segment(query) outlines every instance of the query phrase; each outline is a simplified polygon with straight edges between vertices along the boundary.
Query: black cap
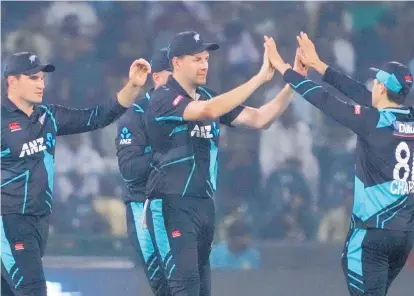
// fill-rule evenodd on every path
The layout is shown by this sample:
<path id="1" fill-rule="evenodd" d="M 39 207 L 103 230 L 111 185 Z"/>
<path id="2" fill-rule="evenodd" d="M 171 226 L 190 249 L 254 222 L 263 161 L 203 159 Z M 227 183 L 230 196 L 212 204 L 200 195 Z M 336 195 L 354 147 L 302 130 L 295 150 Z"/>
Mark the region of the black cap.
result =
<path id="1" fill-rule="evenodd" d="M 219 49 L 219 45 L 215 43 L 208 43 L 204 42 L 198 33 L 193 31 L 188 31 L 182 32 L 174 36 L 168 48 L 168 57 L 170 60 L 174 57 L 178 57 L 186 55 L 191 55 L 196 54 L 202 52 L 206 50 L 209 51 L 213 51 Z"/>
<path id="2" fill-rule="evenodd" d="M 167 55 L 168 51 L 167 48 L 163 48 L 159 50 L 153 55 L 150 63 L 152 72 L 155 73 L 163 71 L 171 71 L 169 60 Z"/>
<path id="3" fill-rule="evenodd" d="M 32 75 L 42 71 L 43 72 L 52 72 L 56 69 L 53 65 L 49 64 L 42 64 L 39 59 L 34 53 L 28 52 L 19 52 L 21 53 L 16 53 L 7 58 L 4 64 L 4 69 L 3 74 L 5 78 L 11 75 L 17 75 L 21 74 L 28 75 Z"/>
<path id="4" fill-rule="evenodd" d="M 410 91 L 413 84 L 413 77 L 408 68 L 408 67 L 398 62 L 392 61 L 394 62 L 389 62 L 383 65 L 380 69 L 376 68 L 369 68 L 373 73 L 372 78 L 376 78 L 379 82 L 383 83 L 390 92 L 396 95 L 392 97 L 398 101 L 402 103 Z"/>

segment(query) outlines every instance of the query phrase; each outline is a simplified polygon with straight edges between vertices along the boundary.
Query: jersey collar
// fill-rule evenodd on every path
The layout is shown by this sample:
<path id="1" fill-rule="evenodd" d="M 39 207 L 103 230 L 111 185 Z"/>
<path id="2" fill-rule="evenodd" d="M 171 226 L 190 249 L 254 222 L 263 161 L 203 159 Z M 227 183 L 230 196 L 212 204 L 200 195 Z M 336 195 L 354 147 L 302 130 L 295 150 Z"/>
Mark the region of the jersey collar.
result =
<path id="1" fill-rule="evenodd" d="M 409 108 L 405 106 L 400 106 L 402 107 L 391 107 L 380 109 L 378 110 L 380 111 L 384 111 L 396 113 L 403 114 L 408 114 L 410 113 L 410 109 Z"/>
<path id="2" fill-rule="evenodd" d="M 23 113 L 7 96 L 3 96 L 1 102 L 2 107 L 5 107 L 7 111 L 12 112 L 14 112 L 19 111 Z M 34 104 L 33 109 L 33 113 L 31 113 L 35 115 L 39 114 L 40 110 L 38 105 L 36 104 Z"/>
<path id="3" fill-rule="evenodd" d="M 170 75 L 167 82 L 167 86 L 178 94 L 187 96 L 191 98 L 191 97 L 182 87 L 178 82 L 178 81 L 174 79 L 172 75 Z M 206 91 L 202 88 L 197 86 L 196 93 L 200 95 L 200 98 L 203 98 L 203 100 L 208 99 L 210 98 L 206 95 Z"/>
<path id="4" fill-rule="evenodd" d="M 2 98 L 1 105 L 5 107 L 9 112 L 14 112 L 18 110 L 17 106 L 6 96 L 3 96 Z"/>
<path id="5" fill-rule="evenodd" d="M 155 89 L 156 88 L 151 88 L 147 93 L 146 91 L 145 98 L 148 100 L 150 100 L 150 97 L 153 92 Z"/>

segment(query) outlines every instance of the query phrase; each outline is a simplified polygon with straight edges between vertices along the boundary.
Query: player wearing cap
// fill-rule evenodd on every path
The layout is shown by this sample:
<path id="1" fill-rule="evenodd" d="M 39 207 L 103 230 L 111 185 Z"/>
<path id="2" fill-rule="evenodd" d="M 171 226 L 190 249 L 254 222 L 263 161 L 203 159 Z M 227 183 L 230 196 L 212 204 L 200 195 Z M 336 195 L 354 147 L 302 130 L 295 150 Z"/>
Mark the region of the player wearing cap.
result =
<path id="1" fill-rule="evenodd" d="M 125 114 L 118 121 L 118 131 L 116 139 L 116 143 L 118 163 L 121 174 L 126 184 L 126 193 L 124 197 L 124 201 L 126 205 L 127 228 L 129 238 L 137 256 L 138 261 L 143 264 L 144 270 L 152 290 L 156 296 L 164 296 L 169 295 L 167 284 L 156 246 L 153 243 L 148 229 L 142 225 L 142 220 L 146 209 L 144 203 L 146 199 L 145 195 L 145 191 L 149 168 L 151 147 L 148 144 L 144 121 L 143 117 L 148 105 L 152 92 L 166 83 L 171 73 L 169 62 L 166 49 L 161 49 L 155 53 L 151 61 L 152 77 L 154 87 L 146 93 L 144 97 L 140 99 L 129 108 Z"/>
<path id="2" fill-rule="evenodd" d="M 145 83 L 150 66 L 145 60 L 141 59 L 133 62 L 130 68 L 128 84 L 118 93 L 117 99 L 110 99 L 101 105 L 91 109 L 71 109 L 56 105 L 43 105 L 42 100 L 45 87 L 45 72 L 54 72 L 55 66 L 42 64 L 35 54 L 27 52 L 13 54 L 5 61 L 4 76 L 6 81 L 7 95 L 2 97 L 1 136 L 1 216 L 0 220 L 1 242 L 1 263 L 2 295 L 26 295 L 41 296 L 46 295 L 46 284 L 42 264 L 42 257 L 45 251 L 49 227 L 49 219 L 52 208 L 56 136 L 86 132 L 107 126 L 113 122 L 131 106 L 141 88 Z"/>
<path id="3" fill-rule="evenodd" d="M 392 282 L 404 266 L 414 242 L 414 185 L 413 181 L 414 131 L 414 109 L 403 105 L 405 99 L 413 83 L 413 78 L 407 67 L 397 62 L 386 63 L 380 70 L 374 69 L 375 79 L 371 93 L 365 86 L 329 67 L 319 59 L 313 44 L 306 34 L 302 33 L 297 38 L 300 46 L 299 57 L 303 64 L 316 70 L 323 75 L 324 80 L 361 105 L 348 104 L 338 99 L 320 86 L 296 72 L 286 68 L 273 42 L 269 55 L 273 66 L 284 75 L 284 79 L 304 98 L 326 114 L 353 131 L 357 134 L 356 160 L 354 190 L 354 202 L 349 231 L 342 257 L 342 265 L 347 281 L 348 289 L 351 295 L 369 296 L 385 296 Z"/>
<path id="4" fill-rule="evenodd" d="M 209 257 L 214 234 L 215 222 L 215 211 L 212 196 L 216 190 L 218 145 L 221 123 L 230 126 L 242 126 L 258 129 L 268 127 L 286 107 L 291 99 L 292 90 L 287 86 L 270 102 L 258 109 L 240 106 L 257 88 L 272 78 L 274 70 L 270 65 L 265 49 L 263 64 L 258 74 L 244 84 L 226 93 L 219 95 L 204 87 L 207 78 L 209 53 L 220 48 L 216 43 L 205 43 L 197 32 L 181 32 L 174 37 L 169 46 L 169 57 L 173 72 L 166 85 L 153 92 L 145 117 L 149 142 L 152 148 L 152 161 L 147 186 L 147 195 L 151 200 L 149 208 L 154 222 L 151 228 L 155 235 L 155 240 L 160 253 L 172 295 L 189 296 L 210 295 L 210 270 Z"/>

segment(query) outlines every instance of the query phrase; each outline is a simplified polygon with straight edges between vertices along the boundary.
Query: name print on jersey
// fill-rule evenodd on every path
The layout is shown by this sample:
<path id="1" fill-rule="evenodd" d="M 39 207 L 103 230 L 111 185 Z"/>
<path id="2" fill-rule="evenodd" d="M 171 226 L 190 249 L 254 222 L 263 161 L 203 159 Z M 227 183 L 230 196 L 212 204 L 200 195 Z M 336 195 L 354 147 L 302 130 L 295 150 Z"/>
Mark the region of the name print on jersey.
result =
<path id="1" fill-rule="evenodd" d="M 398 122 L 398 121 L 394 123 L 394 131 L 393 135 L 398 137 L 409 138 L 414 138 L 414 122 Z"/>

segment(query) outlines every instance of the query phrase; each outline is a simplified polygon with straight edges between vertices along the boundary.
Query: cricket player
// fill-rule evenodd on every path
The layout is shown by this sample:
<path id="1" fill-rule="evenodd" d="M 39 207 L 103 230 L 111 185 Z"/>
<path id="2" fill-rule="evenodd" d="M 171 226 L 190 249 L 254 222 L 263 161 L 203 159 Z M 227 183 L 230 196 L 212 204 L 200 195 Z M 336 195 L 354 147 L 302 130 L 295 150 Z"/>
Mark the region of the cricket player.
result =
<path id="1" fill-rule="evenodd" d="M 375 79 L 371 93 L 358 82 L 329 67 L 319 59 L 314 46 L 306 34 L 302 33 L 297 37 L 300 47 L 298 57 L 305 66 L 314 68 L 323 75 L 323 79 L 359 104 L 355 105 L 345 103 L 329 93 L 324 88 L 291 69 L 287 69 L 273 41 L 269 54 L 272 65 L 283 74 L 285 80 L 304 98 L 320 110 L 357 134 L 356 161 L 354 191 L 354 202 L 350 226 L 342 257 L 342 264 L 350 295 L 355 296 L 385 296 L 391 284 L 404 266 L 414 242 L 414 185 L 413 181 L 414 173 L 413 167 L 414 145 L 414 109 L 403 105 L 406 97 L 413 83 L 413 78 L 407 67 L 397 62 L 389 62 L 379 69 L 372 68 Z"/>
<path id="2" fill-rule="evenodd" d="M 134 249 L 139 262 L 143 263 L 143 267 L 153 293 L 158 296 L 168 296 L 169 292 L 162 265 L 160 261 L 157 248 L 153 243 L 148 228 L 143 227 L 142 220 L 144 216 L 146 198 L 145 193 L 151 155 L 151 148 L 148 144 L 143 115 L 146 111 L 152 92 L 166 83 L 171 73 L 169 62 L 167 55 L 167 48 L 159 50 L 155 53 L 151 60 L 152 78 L 154 87 L 135 103 L 127 111 L 118 121 L 118 131 L 116 139 L 116 145 L 119 168 L 122 176 L 126 184 L 127 191 L 124 197 L 124 201 L 126 206 L 127 228 L 129 239 Z"/>
<path id="3" fill-rule="evenodd" d="M 107 126 L 121 116 L 132 104 L 144 84 L 151 69 L 147 61 L 140 59 L 133 62 L 129 71 L 129 81 L 116 97 L 104 101 L 102 105 L 89 109 L 71 109 L 56 105 L 43 105 L 42 101 L 45 88 L 45 73 L 55 71 L 55 66 L 48 64 L 42 64 L 35 54 L 28 52 L 12 54 L 4 63 L 4 76 L 7 87 L 7 96 L 2 98 L 1 135 L 1 209 L 0 225 L 1 235 L 1 263 L 2 295 L 17 295 L 46 296 L 46 283 L 42 263 L 42 259 L 46 246 L 53 201 L 54 160 L 56 136 L 86 132 Z"/>
<path id="4" fill-rule="evenodd" d="M 149 143 L 152 149 L 151 167 L 147 187 L 147 195 L 150 200 L 149 211 L 152 215 L 152 230 L 155 235 L 155 241 L 160 253 L 172 296 L 205 296 L 211 294 L 209 257 L 215 229 L 215 210 L 212 197 L 217 187 L 217 160 L 220 129 L 220 123 L 231 127 L 240 126 L 257 129 L 267 128 L 285 109 L 291 100 L 293 92 L 287 84 L 274 99 L 258 109 L 240 106 L 255 90 L 273 77 L 274 70 L 270 65 L 266 49 L 264 55 L 263 64 L 258 74 L 242 85 L 220 96 L 205 87 L 208 70 L 210 52 L 217 50 L 220 45 L 213 43 L 206 43 L 197 32 L 188 31 L 177 34 L 172 40 L 168 48 L 168 53 L 173 73 L 166 85 L 154 91 L 145 114 Z"/>

